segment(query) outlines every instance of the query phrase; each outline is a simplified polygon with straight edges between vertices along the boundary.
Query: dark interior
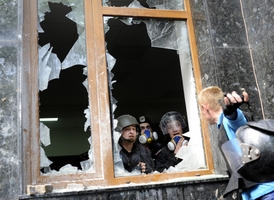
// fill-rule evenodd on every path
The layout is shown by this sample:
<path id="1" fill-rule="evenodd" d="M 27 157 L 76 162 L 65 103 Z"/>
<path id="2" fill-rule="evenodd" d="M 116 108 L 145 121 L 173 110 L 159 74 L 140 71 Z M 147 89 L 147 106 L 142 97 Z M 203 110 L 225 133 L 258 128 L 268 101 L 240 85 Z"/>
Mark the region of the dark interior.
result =
<path id="1" fill-rule="evenodd" d="M 157 132 L 160 137 L 159 141 L 164 142 L 163 138 L 158 126 L 161 118 L 166 112 L 174 110 L 186 115 L 183 89 L 179 58 L 176 51 L 162 48 L 152 47 L 150 39 L 148 36 L 145 23 L 135 24 L 130 26 L 125 24 L 119 19 L 112 19 L 108 21 L 109 30 L 105 36 L 107 51 L 110 54 L 116 59 L 116 63 L 111 72 L 115 76 L 111 79 L 116 81 L 111 87 L 110 93 L 112 96 L 111 103 L 116 103 L 113 99 L 117 100 L 117 108 L 113 113 L 115 118 L 123 114 L 129 114 L 137 118 L 142 115 L 145 115 L 151 119 L 153 128 Z M 65 131 L 68 134 L 86 134 L 87 139 L 90 131 L 84 132 L 83 127 L 86 120 L 83 111 L 88 107 L 88 94 L 82 83 L 86 78 L 82 73 L 85 66 L 77 65 L 61 71 L 60 78 L 51 80 L 47 89 L 39 93 L 40 103 L 40 117 L 59 117 L 58 123 L 45 123 L 54 133 L 58 137 L 59 132 Z M 39 45 L 42 46 L 48 43 L 53 47 L 53 53 L 56 53 L 60 61 L 63 61 L 75 42 L 78 38 L 76 24 L 65 16 L 72 9 L 60 3 L 49 3 L 51 12 L 46 13 L 45 18 L 40 24 L 45 33 L 39 33 Z M 72 155 L 58 155 L 58 151 L 53 155 L 48 158 L 55 162 L 50 167 L 58 170 L 61 166 L 72 162 L 74 166 L 79 166 L 79 161 L 87 159 L 86 153 L 89 149 L 89 145 L 87 141 L 83 141 L 86 150 L 80 153 L 79 152 Z M 63 142 L 66 138 L 60 138 L 57 143 L 52 142 L 52 145 L 57 145 L 58 148 L 62 148 Z"/>

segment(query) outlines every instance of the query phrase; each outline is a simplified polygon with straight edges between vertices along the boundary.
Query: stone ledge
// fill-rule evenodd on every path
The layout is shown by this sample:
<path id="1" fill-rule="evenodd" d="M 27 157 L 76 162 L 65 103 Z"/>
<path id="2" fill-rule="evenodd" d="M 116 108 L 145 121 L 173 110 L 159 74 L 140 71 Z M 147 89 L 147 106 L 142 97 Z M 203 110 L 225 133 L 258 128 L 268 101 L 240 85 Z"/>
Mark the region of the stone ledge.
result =
<path id="1" fill-rule="evenodd" d="M 51 198 L 55 199 L 62 197 L 71 197 L 75 196 L 98 195 L 98 196 L 107 194 L 108 192 L 109 194 L 113 193 L 131 191 L 146 191 L 155 189 L 174 188 L 178 187 L 179 188 L 183 186 L 188 186 L 193 185 L 193 186 L 201 184 L 209 184 L 219 182 L 225 183 L 225 186 L 229 179 L 228 176 L 220 175 L 204 175 L 206 176 L 190 177 L 186 178 L 174 179 L 173 180 L 168 182 L 154 183 L 143 185 L 121 185 L 114 187 L 104 187 L 98 188 L 100 187 L 87 188 L 86 190 L 80 191 L 74 191 L 62 190 L 54 191 L 51 193 L 38 194 L 30 195 L 23 195 L 19 197 L 20 200 L 27 199 L 41 199 Z"/>

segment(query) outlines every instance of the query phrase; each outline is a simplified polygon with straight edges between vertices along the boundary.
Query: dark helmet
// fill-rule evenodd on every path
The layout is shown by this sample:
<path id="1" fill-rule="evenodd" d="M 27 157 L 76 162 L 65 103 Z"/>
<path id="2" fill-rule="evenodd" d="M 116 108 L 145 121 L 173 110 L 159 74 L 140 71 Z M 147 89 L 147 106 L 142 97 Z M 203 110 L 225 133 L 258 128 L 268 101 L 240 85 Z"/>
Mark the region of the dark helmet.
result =
<path id="1" fill-rule="evenodd" d="M 187 126 L 185 117 L 183 116 L 178 112 L 174 111 L 169 111 L 171 112 L 168 112 L 162 116 L 160 123 L 160 128 L 164 135 L 168 135 L 167 124 L 175 120 L 179 121 L 183 130 L 184 133 L 188 131 L 188 127 Z"/>
<path id="2" fill-rule="evenodd" d="M 274 181 L 274 136 L 274 119 L 267 119 L 265 120 L 261 120 L 252 122 L 248 122 L 246 125 L 239 128 L 236 133 L 239 141 L 240 141 L 240 145 L 243 152 L 242 164 L 238 170 L 238 173 L 244 178 L 251 181 L 256 182 L 263 182 Z"/>
<path id="3" fill-rule="evenodd" d="M 118 121 L 117 126 L 115 129 L 115 131 L 122 132 L 122 129 L 128 126 L 133 125 L 139 126 L 139 124 L 136 119 L 136 118 L 130 115 L 126 114 L 124 115 L 122 115 L 117 118 Z"/>

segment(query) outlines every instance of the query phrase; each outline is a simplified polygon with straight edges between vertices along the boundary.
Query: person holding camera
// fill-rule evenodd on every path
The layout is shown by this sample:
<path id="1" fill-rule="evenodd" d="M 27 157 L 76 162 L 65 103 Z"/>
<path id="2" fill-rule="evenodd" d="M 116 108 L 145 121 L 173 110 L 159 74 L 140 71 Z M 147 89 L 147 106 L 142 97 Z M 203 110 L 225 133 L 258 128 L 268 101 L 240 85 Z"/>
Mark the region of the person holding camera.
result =
<path id="1" fill-rule="evenodd" d="M 210 125 L 216 124 L 220 131 L 218 135 L 219 147 L 227 163 L 228 168 L 230 177 L 228 184 L 223 196 L 225 197 L 232 192 L 238 190 L 241 194 L 243 200 L 270 200 L 274 199 L 274 182 L 267 182 L 261 183 L 248 180 L 248 177 L 243 178 L 238 172 L 237 161 L 238 161 L 237 154 L 240 154 L 241 150 L 236 133 L 239 128 L 247 124 L 247 118 L 244 114 L 239 108 L 243 102 L 249 102 L 248 93 L 244 91 L 241 96 L 234 91 L 231 93 L 224 94 L 220 88 L 216 86 L 211 86 L 206 88 L 205 88 L 199 93 L 198 98 L 198 102 L 200 109 L 201 113 L 205 118 Z"/>
<path id="2" fill-rule="evenodd" d="M 137 121 L 133 116 L 129 115 L 124 115 L 120 116 L 116 119 L 118 120 L 117 126 L 115 129 L 116 131 L 121 133 L 121 135 L 118 142 L 121 147 L 120 154 L 124 167 L 128 172 L 132 172 L 135 170 L 140 170 L 142 174 L 143 173 L 150 173 L 154 171 L 154 163 L 151 157 L 151 153 L 150 150 L 145 147 L 137 141 L 137 138 L 138 134 L 137 130 L 139 127 L 139 125 Z"/>
<path id="3" fill-rule="evenodd" d="M 176 157 L 176 155 L 181 147 L 184 146 L 182 145 L 187 146 L 190 138 L 182 135 L 188 130 L 186 122 L 184 115 L 183 117 L 179 112 L 174 111 L 170 111 L 163 115 L 160 122 L 160 128 L 164 136 L 167 143 L 163 148 L 156 153 L 155 162 L 155 170 L 159 172 L 163 172 L 165 169 L 169 169 L 169 167 L 173 166 L 173 167 L 182 161 L 182 159 Z"/>

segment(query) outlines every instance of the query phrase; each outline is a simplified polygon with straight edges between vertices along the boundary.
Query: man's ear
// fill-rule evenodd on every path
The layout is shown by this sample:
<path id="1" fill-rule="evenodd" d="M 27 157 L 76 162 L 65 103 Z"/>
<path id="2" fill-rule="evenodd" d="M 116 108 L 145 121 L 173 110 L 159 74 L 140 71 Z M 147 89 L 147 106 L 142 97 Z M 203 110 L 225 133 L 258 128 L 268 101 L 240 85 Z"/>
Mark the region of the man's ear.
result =
<path id="1" fill-rule="evenodd" d="M 202 104 L 200 105 L 201 109 L 205 109 L 206 111 L 208 108 L 209 107 L 205 104 Z"/>

